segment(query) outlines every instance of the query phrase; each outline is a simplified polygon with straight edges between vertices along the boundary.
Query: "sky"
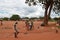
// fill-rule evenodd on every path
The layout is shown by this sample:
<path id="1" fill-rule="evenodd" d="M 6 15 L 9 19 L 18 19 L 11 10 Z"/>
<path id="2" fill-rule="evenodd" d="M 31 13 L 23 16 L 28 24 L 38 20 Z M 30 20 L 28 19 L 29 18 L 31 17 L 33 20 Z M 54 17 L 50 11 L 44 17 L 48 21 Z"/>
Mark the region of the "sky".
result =
<path id="1" fill-rule="evenodd" d="M 35 6 L 27 6 L 29 5 L 25 4 L 25 0 L 0 0 L 0 18 L 3 17 L 1 18 L 5 17 L 9 17 L 9 18 L 14 14 L 16 14 L 20 16 L 21 17 L 35 17 L 44 16 L 44 11 L 46 10 L 43 9 L 41 4 L 39 4 Z M 53 18 L 58 16 L 53 12 L 51 12 L 51 17 Z"/>

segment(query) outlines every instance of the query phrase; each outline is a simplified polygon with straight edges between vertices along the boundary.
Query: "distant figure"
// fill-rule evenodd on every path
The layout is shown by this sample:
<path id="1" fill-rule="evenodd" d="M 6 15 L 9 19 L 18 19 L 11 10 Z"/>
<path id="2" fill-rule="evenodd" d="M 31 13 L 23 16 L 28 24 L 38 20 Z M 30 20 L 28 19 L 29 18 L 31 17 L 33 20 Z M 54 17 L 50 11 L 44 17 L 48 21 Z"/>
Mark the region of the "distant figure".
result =
<path id="1" fill-rule="evenodd" d="M 58 33 L 58 25 L 56 28 L 56 33 Z"/>
<path id="2" fill-rule="evenodd" d="M 1 27 L 3 25 L 2 20 L 0 20 L 1 22 Z"/>
<path id="3" fill-rule="evenodd" d="M 29 23 L 28 22 L 30 21 L 26 20 L 26 22 L 25 22 L 27 30 L 29 30 Z"/>
<path id="4" fill-rule="evenodd" d="M 56 33 L 58 33 L 58 30 L 56 28 Z"/>
<path id="5" fill-rule="evenodd" d="M 59 21 L 59 19 L 56 24 L 56 33 L 58 33 L 58 27 L 60 26 Z"/>
<path id="6" fill-rule="evenodd" d="M 33 27 L 33 21 L 31 19 L 29 22 L 29 27 L 31 31 Z"/>
<path id="7" fill-rule="evenodd" d="M 60 17 L 59 20 L 58 19 L 57 24 L 59 24 L 60 27 Z"/>
<path id="8" fill-rule="evenodd" d="M 15 38 L 17 38 L 18 33 L 19 33 L 16 25 L 19 23 L 17 21 L 14 25 L 14 31 L 15 29 L 14 35 L 15 33 Z"/>

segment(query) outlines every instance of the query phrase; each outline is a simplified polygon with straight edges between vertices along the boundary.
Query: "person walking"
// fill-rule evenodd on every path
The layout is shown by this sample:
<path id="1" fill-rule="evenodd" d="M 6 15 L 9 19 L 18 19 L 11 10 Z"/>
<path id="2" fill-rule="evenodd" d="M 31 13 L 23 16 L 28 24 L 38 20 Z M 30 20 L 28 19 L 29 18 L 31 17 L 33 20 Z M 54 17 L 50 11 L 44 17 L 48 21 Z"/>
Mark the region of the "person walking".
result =
<path id="1" fill-rule="evenodd" d="M 29 23 L 28 22 L 30 21 L 26 20 L 26 22 L 25 22 L 27 30 L 29 30 Z"/>
<path id="2" fill-rule="evenodd" d="M 17 27 L 18 22 L 17 21 L 14 25 L 14 29 L 15 33 L 14 31 L 14 37 L 17 38 L 18 32 L 19 34 Z"/>
<path id="3" fill-rule="evenodd" d="M 60 26 L 60 20 L 58 20 L 56 24 L 56 33 L 58 33 L 58 29 Z"/>
<path id="4" fill-rule="evenodd" d="M 4 24 L 2 22 L 4 21 L 0 20 L 1 22 L 1 26 Z"/>
<path id="5" fill-rule="evenodd" d="M 33 24 L 32 20 L 30 20 L 29 23 L 29 29 L 32 30 Z"/>

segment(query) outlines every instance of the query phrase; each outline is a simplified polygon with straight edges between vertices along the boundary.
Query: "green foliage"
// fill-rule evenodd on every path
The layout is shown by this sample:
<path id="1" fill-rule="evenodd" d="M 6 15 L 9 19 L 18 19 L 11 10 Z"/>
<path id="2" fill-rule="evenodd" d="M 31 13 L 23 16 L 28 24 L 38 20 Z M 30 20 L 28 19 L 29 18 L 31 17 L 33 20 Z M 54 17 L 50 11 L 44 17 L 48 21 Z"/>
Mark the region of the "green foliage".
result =
<path id="1" fill-rule="evenodd" d="M 36 17 L 31 17 L 30 20 L 39 19 Z"/>
<path id="2" fill-rule="evenodd" d="M 53 11 L 57 14 L 60 13 L 60 0 L 55 0 L 54 5 Z"/>
<path id="3" fill-rule="evenodd" d="M 60 28 L 60 26 L 57 27 Z"/>
<path id="4" fill-rule="evenodd" d="M 10 18 L 10 20 L 16 20 L 14 21 L 19 20 L 20 20 L 20 16 L 18 15 L 12 15 Z"/>
<path id="5" fill-rule="evenodd" d="M 55 20 L 50 17 L 49 16 L 48 21 L 54 22 Z"/>
<path id="6" fill-rule="evenodd" d="M 9 18 L 5 17 L 2 19 L 8 21 Z"/>
<path id="7" fill-rule="evenodd" d="M 24 2 L 30 6 L 33 5 L 37 5 L 37 3 L 45 4 L 43 6 L 47 4 L 48 5 L 50 5 L 52 3 L 54 7 L 52 8 L 55 13 L 59 13 L 60 11 L 60 0 L 27 0 Z"/>
<path id="8" fill-rule="evenodd" d="M 25 17 L 22 19 L 29 19 L 29 17 Z"/>
<path id="9" fill-rule="evenodd" d="M 54 20 L 57 21 L 58 19 L 60 19 L 55 17 Z"/>
<path id="10" fill-rule="evenodd" d="M 26 0 L 25 2 L 27 5 L 27 2 L 29 6 L 33 5 L 37 5 L 36 1 L 34 0 Z"/>
<path id="11" fill-rule="evenodd" d="M 39 17 L 39 19 L 44 19 L 44 17 Z"/>

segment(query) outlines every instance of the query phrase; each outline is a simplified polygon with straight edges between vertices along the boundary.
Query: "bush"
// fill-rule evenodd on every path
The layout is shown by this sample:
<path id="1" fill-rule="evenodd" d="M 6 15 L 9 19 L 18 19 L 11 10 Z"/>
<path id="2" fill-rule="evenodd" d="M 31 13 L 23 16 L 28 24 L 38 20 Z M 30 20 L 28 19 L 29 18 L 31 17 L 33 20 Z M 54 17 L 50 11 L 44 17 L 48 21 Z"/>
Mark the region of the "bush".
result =
<path id="1" fill-rule="evenodd" d="M 39 19 L 44 19 L 44 17 L 39 17 Z"/>
<path id="2" fill-rule="evenodd" d="M 57 21 L 58 19 L 60 19 L 55 17 L 54 20 Z"/>
<path id="3" fill-rule="evenodd" d="M 20 16 L 18 15 L 12 15 L 10 18 L 10 20 L 16 20 L 14 21 L 19 20 L 20 20 Z"/>
<path id="4" fill-rule="evenodd" d="M 60 28 L 60 26 L 57 27 Z"/>
<path id="5" fill-rule="evenodd" d="M 5 17 L 2 19 L 8 21 L 9 18 Z"/>

